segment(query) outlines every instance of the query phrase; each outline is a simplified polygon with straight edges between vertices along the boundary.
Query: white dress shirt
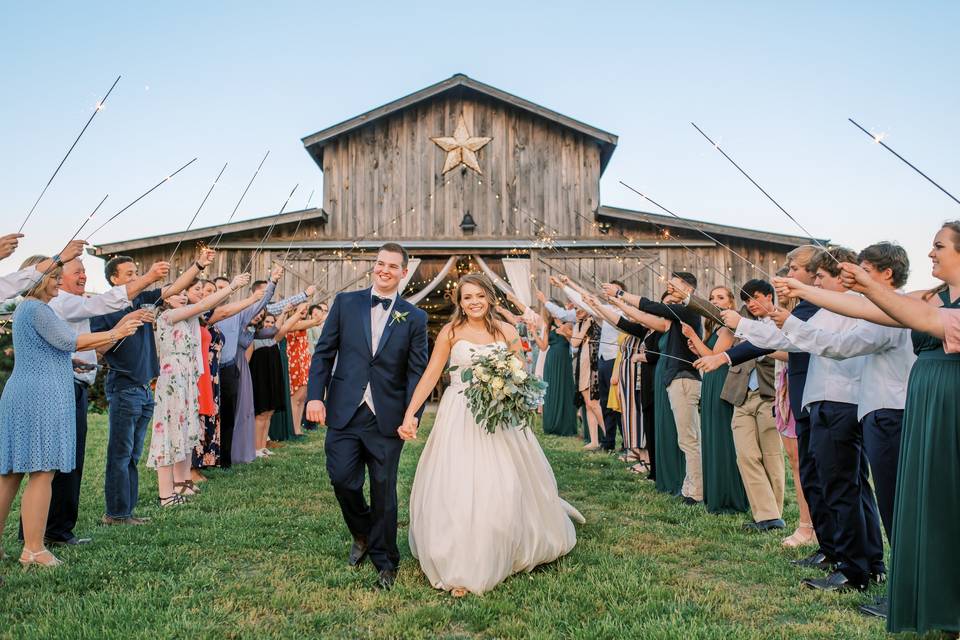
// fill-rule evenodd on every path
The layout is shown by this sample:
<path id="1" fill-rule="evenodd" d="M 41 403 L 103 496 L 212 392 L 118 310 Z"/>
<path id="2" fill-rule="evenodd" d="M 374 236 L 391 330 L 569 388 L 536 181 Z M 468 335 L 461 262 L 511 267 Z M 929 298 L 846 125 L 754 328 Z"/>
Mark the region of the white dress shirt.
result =
<path id="1" fill-rule="evenodd" d="M 839 332 L 828 331 L 815 328 L 792 315 L 784 324 L 783 333 L 798 347 L 812 354 L 835 360 L 865 356 L 858 405 L 858 420 L 878 409 L 904 409 L 909 375 L 916 358 L 909 329 L 883 326 L 859 319 L 852 328 Z"/>
<path id="2" fill-rule="evenodd" d="M 618 339 L 620 331 L 616 326 L 612 325 L 603 318 L 598 318 L 601 322 L 601 330 L 599 350 L 599 357 L 604 360 L 614 360 L 617 356 L 619 350 Z M 565 322 L 576 323 L 576 311 L 563 309 L 548 300 L 545 306 L 551 314 Z M 580 293 L 568 286 L 564 286 L 563 290 L 569 300 L 576 306 L 593 316 L 594 312 L 584 302 Z M 602 305 L 604 309 L 614 312 L 618 317 L 622 316 L 621 310 L 612 305 Z"/>
<path id="3" fill-rule="evenodd" d="M 379 344 L 392 310 L 395 305 L 397 297 L 397 291 L 390 295 L 383 296 L 371 288 L 371 354 L 376 354 Z M 368 383 L 363 396 L 361 404 L 365 403 L 375 415 L 375 410 L 370 382 Z M 387 298 L 391 301 L 388 309 L 384 310 L 382 304 L 372 305 L 372 297 L 375 295 L 382 298 Z"/>
<path id="4" fill-rule="evenodd" d="M 15 297 L 28 289 L 33 287 L 43 276 L 42 272 L 38 271 L 35 266 L 31 266 L 7 275 L 0 276 L 0 300 L 5 300 Z"/>
<path id="5" fill-rule="evenodd" d="M 128 307 L 131 303 L 127 295 L 127 289 L 125 285 L 120 285 L 112 288 L 105 293 L 88 297 L 74 294 L 61 290 L 48 304 L 58 316 L 69 324 L 78 335 L 91 332 L 89 318 L 122 310 Z M 95 349 L 74 353 L 72 358 L 93 365 L 97 365 L 97 355 Z M 88 385 L 92 385 L 96 378 L 97 369 L 81 373 L 74 372 L 75 379 Z"/>
<path id="6" fill-rule="evenodd" d="M 801 407 L 806 408 L 814 402 L 823 401 L 841 402 L 855 405 L 859 403 L 861 380 L 865 360 L 863 356 L 854 357 L 843 360 L 835 360 L 815 354 L 811 354 Z M 747 340 L 757 347 L 792 352 L 807 352 L 807 350 L 796 345 L 773 322 L 761 322 L 744 318 L 740 322 L 735 333 L 736 337 Z M 810 327 L 828 332 L 838 333 L 848 331 L 856 325 L 857 320 L 843 316 L 824 309 L 820 309 L 806 322 Z"/>

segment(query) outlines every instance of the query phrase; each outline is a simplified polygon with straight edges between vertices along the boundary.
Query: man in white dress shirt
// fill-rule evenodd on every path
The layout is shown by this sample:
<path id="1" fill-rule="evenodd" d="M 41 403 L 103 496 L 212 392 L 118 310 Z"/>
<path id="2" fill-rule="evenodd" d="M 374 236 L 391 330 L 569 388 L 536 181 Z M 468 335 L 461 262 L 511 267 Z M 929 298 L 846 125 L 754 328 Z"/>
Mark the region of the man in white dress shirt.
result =
<path id="1" fill-rule="evenodd" d="M 857 406 L 861 399 L 860 384 L 865 360 L 862 356 L 837 361 L 813 353 L 811 357 L 802 403 L 810 413 L 811 425 L 810 446 L 814 451 L 824 499 L 836 523 L 835 548 L 835 571 L 825 578 L 804 580 L 804 584 L 814 589 L 834 591 L 851 589 L 864 590 L 872 580 L 881 581 L 885 576 L 882 541 L 876 502 L 869 484 L 867 459 L 863 446 L 863 429 L 857 415 Z M 777 326 L 733 317 L 729 325 L 738 336 L 758 346 L 794 352 L 807 350 L 793 343 Z M 841 283 L 839 262 L 856 260 L 856 255 L 846 249 L 838 248 L 822 254 L 816 267 L 815 285 L 831 291 L 846 291 Z M 840 333 L 852 330 L 857 324 L 856 320 L 820 308 L 807 322 L 808 326 L 825 332 Z M 787 318 L 785 312 L 775 311 L 771 316 Z"/>
<path id="2" fill-rule="evenodd" d="M 77 538 L 73 531 L 77 521 L 87 426 L 88 389 L 95 382 L 97 369 L 97 355 L 95 350 L 73 353 L 76 411 L 76 466 L 70 473 L 57 472 L 53 480 L 50 508 L 45 535 L 46 545 L 75 545 L 90 542 L 89 538 Z M 148 272 L 125 285 L 116 286 L 102 294 L 88 297 L 84 295 L 86 276 L 83 263 L 77 258 L 64 263 L 59 294 L 48 303 L 56 314 L 71 325 L 78 334 L 91 332 L 89 318 L 124 309 L 130 305 L 130 300 L 153 283 L 164 280 L 169 272 L 169 263 L 156 262 Z"/>
<path id="3" fill-rule="evenodd" d="M 77 257 L 82 253 L 85 242 L 81 240 L 73 240 L 61 252 L 36 264 L 7 275 L 0 276 L 0 302 L 15 297 L 34 286 L 53 265 L 60 266 Z M 24 237 L 20 234 L 8 234 L 0 238 L 0 260 L 9 257 L 16 250 L 19 238 Z"/>

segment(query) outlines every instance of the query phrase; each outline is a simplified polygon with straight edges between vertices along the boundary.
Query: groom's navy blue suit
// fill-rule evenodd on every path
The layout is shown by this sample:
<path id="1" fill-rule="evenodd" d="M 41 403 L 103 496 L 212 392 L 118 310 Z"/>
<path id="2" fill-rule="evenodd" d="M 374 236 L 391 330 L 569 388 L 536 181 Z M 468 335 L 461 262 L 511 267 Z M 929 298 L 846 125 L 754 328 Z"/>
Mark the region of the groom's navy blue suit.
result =
<path id="1" fill-rule="evenodd" d="M 428 356 L 426 313 L 397 296 L 375 352 L 372 347 L 371 314 L 372 290 L 368 289 L 340 294 L 334 300 L 313 355 L 309 375 L 307 401 L 320 400 L 325 402 L 327 431 L 325 445 L 328 473 L 346 522 L 354 537 L 367 538 L 370 558 L 379 570 L 396 569 L 400 563 L 397 542 L 397 471 L 403 443 L 397 432 L 413 393 L 426 367 Z M 365 468 L 369 470 L 371 486 L 369 507 L 363 496 Z M 362 400 L 369 383 L 375 411 Z"/>

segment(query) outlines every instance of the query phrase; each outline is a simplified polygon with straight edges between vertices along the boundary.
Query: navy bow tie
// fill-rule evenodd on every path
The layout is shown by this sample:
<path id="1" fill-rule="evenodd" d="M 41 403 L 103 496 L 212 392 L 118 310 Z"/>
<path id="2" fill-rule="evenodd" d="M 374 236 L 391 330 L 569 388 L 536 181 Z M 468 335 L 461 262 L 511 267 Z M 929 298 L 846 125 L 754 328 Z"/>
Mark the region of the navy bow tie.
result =
<path id="1" fill-rule="evenodd" d="M 390 306 L 391 302 L 391 298 L 385 298 L 372 294 L 371 308 L 376 306 L 381 305 L 384 310 L 388 310 Z"/>

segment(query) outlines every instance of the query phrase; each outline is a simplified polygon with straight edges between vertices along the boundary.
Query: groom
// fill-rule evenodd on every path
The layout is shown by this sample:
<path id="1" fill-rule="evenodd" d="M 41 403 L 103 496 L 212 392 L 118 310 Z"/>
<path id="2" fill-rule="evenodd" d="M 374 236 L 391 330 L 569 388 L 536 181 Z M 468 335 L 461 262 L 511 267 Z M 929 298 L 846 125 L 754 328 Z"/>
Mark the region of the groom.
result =
<path id="1" fill-rule="evenodd" d="M 311 359 L 307 396 L 306 419 L 328 427 L 325 443 L 328 474 L 353 540 L 348 562 L 356 567 L 369 555 L 378 572 L 377 586 L 389 590 L 395 582 L 400 559 L 397 543 L 397 472 L 403 441 L 414 435 L 401 428 L 404 414 L 428 361 L 426 314 L 400 297 L 398 289 L 407 272 L 408 254 L 399 244 L 387 243 L 380 248 L 373 270 L 373 287 L 336 296 Z M 365 466 L 370 476 L 370 506 L 364 499 Z"/>

